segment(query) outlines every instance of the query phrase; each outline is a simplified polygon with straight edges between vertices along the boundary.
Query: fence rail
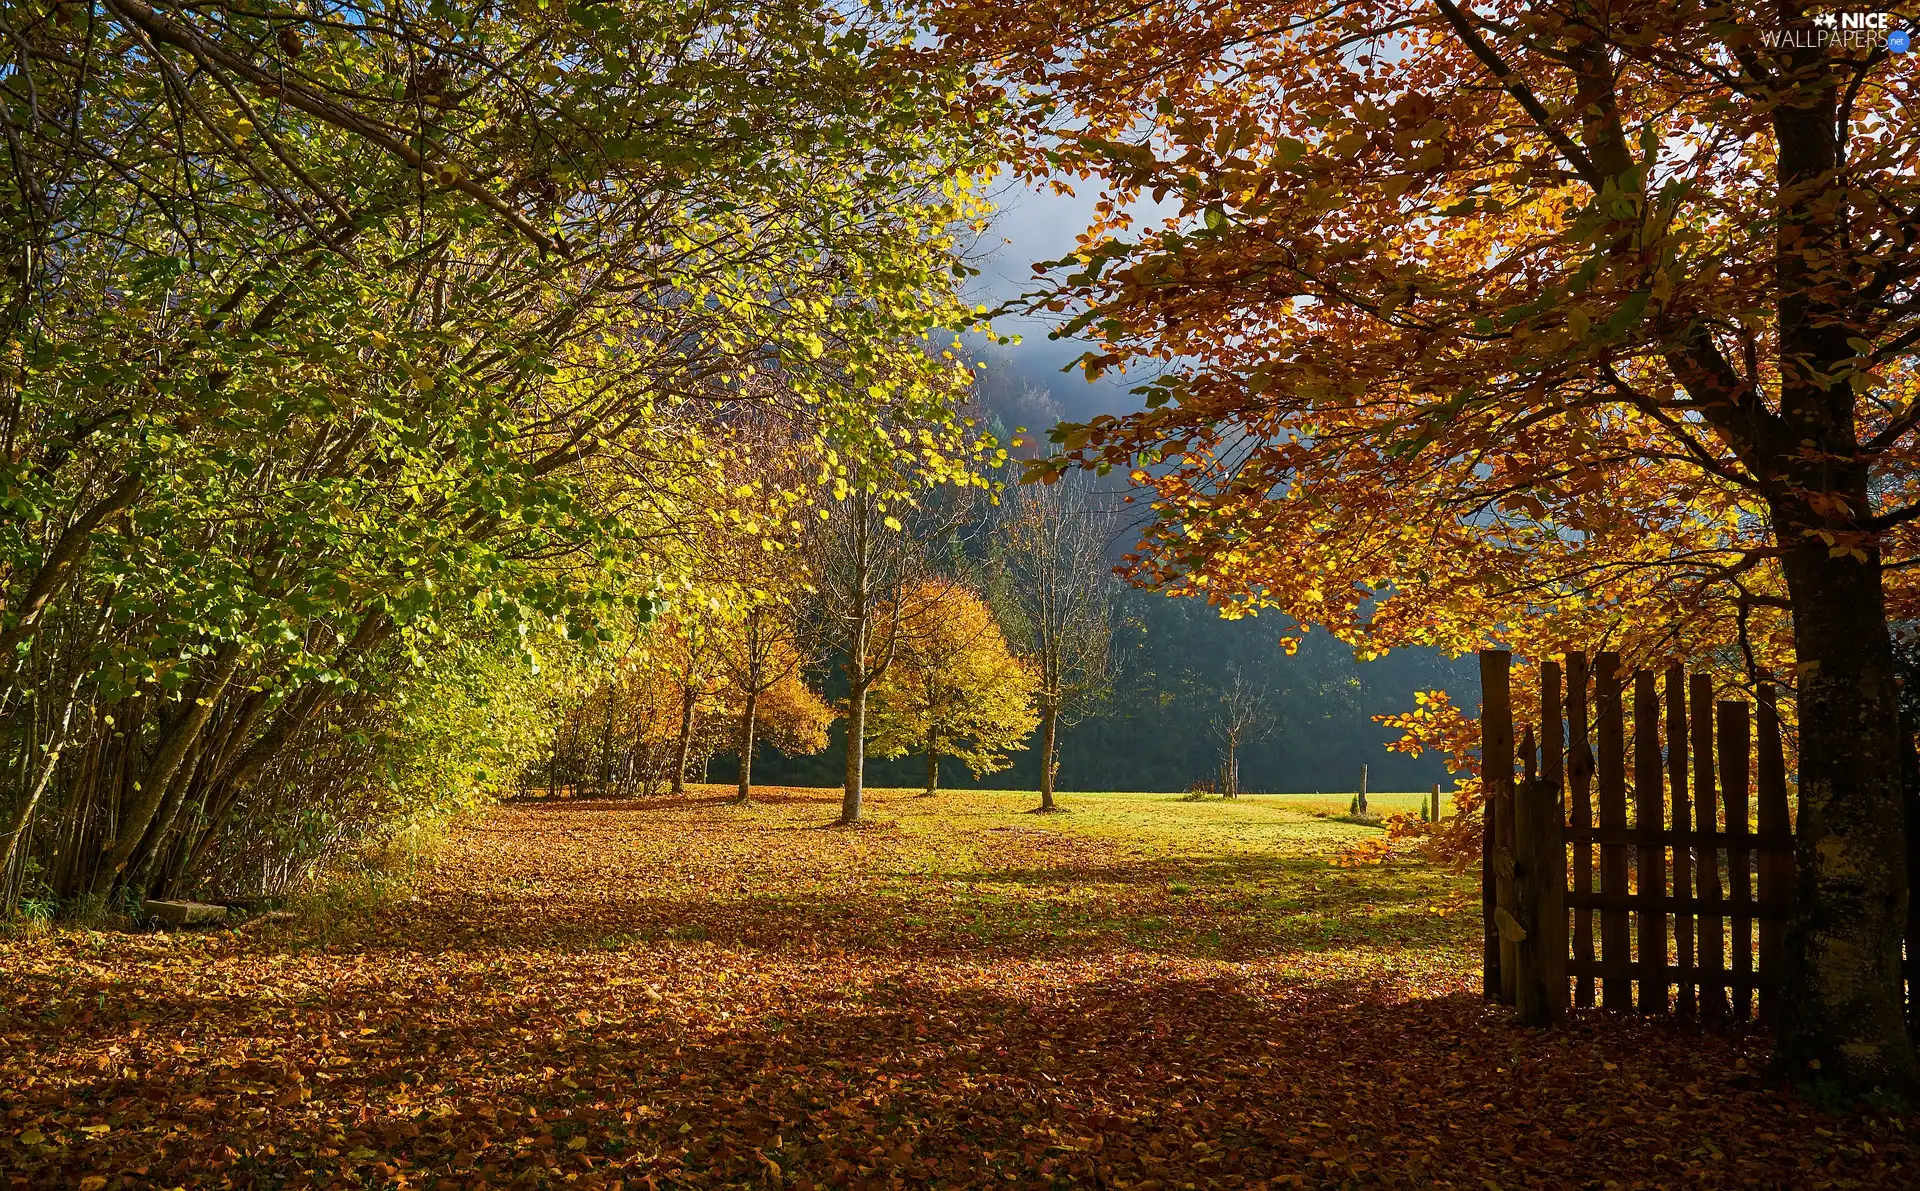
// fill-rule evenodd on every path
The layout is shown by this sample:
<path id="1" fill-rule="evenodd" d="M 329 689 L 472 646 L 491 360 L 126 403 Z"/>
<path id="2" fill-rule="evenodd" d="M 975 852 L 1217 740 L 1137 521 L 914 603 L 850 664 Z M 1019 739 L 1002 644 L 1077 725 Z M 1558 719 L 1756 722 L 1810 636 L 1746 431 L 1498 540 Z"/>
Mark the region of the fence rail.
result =
<path id="1" fill-rule="evenodd" d="M 1710 677 L 1673 667 L 1658 676 L 1646 669 L 1623 675 L 1618 654 L 1605 652 L 1540 664 L 1540 725 L 1524 725 L 1516 750 L 1508 652 L 1482 651 L 1482 755 L 1489 809 L 1483 831 L 1484 978 L 1487 995 L 1518 1007 L 1523 1019 L 1544 1025 L 1558 1019 L 1568 1004 L 1647 1012 L 1768 1019 L 1776 1009 L 1783 933 L 1794 876 L 1794 841 L 1781 728 L 1773 691 L 1762 685 L 1756 704 L 1715 698 Z"/>

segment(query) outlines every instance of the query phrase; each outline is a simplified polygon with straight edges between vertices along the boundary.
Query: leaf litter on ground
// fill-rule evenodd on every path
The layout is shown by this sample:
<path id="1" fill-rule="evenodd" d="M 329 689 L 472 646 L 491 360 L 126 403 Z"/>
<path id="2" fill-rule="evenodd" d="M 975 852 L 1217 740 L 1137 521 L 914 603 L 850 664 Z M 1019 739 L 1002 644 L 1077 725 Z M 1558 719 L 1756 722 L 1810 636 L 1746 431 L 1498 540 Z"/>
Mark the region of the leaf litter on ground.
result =
<path id="1" fill-rule="evenodd" d="M 834 794 L 782 789 L 740 809 L 715 793 L 649 801 L 513 803 L 466 824 L 406 892 L 346 916 L 307 914 L 235 932 L 142 935 L 68 930 L 0 939 L 0 1175 L 19 1188 L 465 1188 L 486 1186 L 887 1188 L 1678 1187 L 1910 1188 L 1918 1185 L 1910 1115 L 1827 1113 L 1768 1081 L 1760 1033 L 1585 1011 L 1551 1034 L 1525 1030 L 1476 995 L 1479 936 L 1468 877 L 1408 862 L 1339 869 L 1329 861 L 1366 829 L 1319 820 L 1274 798 L 1184 805 L 1173 796 L 1085 796 L 1043 830 L 1024 826 L 1024 798 L 999 792 L 881 793 L 873 801 L 890 832 L 824 833 Z"/>

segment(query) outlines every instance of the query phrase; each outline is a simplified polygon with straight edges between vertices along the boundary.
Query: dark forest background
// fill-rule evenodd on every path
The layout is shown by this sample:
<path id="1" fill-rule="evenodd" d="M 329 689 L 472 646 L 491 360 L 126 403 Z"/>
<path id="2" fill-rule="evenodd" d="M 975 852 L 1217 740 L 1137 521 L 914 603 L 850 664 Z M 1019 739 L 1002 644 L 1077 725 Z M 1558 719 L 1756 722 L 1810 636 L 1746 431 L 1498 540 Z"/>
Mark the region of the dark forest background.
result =
<path id="1" fill-rule="evenodd" d="M 1472 659 L 1448 660 L 1431 651 L 1398 651 L 1375 661 L 1357 662 L 1349 648 L 1324 633 L 1308 633 L 1293 656 L 1278 644 L 1287 622 L 1271 617 L 1224 621 L 1205 603 L 1134 590 L 1123 593 L 1121 622 L 1115 638 L 1116 680 L 1106 704 L 1064 733 L 1059 783 L 1064 790 L 1175 791 L 1214 775 L 1221 748 L 1211 726 L 1233 666 L 1266 687 L 1273 728 L 1266 737 L 1242 748 L 1241 788 L 1254 792 L 1350 791 L 1357 787 L 1360 765 L 1367 764 L 1372 790 L 1421 790 L 1448 778 L 1437 756 L 1412 758 L 1384 748 L 1398 734 L 1372 721 L 1372 715 L 1411 710 L 1415 690 L 1445 688 L 1465 707 L 1478 704 L 1478 678 Z M 756 758 L 755 781 L 781 785 L 838 786 L 842 780 L 844 725 L 835 723 L 829 749 L 811 757 L 786 757 L 768 749 Z M 942 764 L 942 784 L 1030 790 L 1038 785 L 1036 752 L 1016 753 L 1012 768 L 975 781 L 957 761 Z M 869 758 L 865 778 L 872 786 L 915 786 L 924 781 L 925 760 L 911 756 L 895 761 Z M 835 667 L 820 674 L 829 700 L 844 696 L 844 679 Z M 712 781 L 731 781 L 736 774 L 734 758 L 721 755 L 710 768 Z"/>

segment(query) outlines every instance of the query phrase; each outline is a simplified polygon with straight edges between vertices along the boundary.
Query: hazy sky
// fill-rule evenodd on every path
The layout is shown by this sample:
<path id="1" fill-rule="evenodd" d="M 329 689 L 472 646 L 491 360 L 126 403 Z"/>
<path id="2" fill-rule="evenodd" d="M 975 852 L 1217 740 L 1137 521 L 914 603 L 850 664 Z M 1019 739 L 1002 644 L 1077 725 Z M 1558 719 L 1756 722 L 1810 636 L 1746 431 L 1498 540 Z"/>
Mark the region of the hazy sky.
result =
<path id="1" fill-rule="evenodd" d="M 1037 288 L 1032 263 L 1061 258 L 1073 249 L 1076 236 L 1090 222 L 1095 191 L 1087 184 L 1073 197 L 1057 195 L 1048 190 L 1009 185 L 997 196 L 1000 212 L 982 244 L 981 276 L 975 279 L 976 300 L 994 306 Z M 1003 316 L 994 325 L 1003 334 L 1019 334 L 1023 342 L 1015 347 L 986 352 L 990 368 L 1000 365 L 1025 383 L 1048 390 L 1066 418 L 1078 421 L 1098 413 L 1137 409 L 1140 402 L 1127 391 L 1138 379 L 1111 375 L 1090 386 L 1079 371 L 1059 371 L 1087 348 L 1083 343 L 1048 340 L 1049 322 L 1034 318 Z"/>

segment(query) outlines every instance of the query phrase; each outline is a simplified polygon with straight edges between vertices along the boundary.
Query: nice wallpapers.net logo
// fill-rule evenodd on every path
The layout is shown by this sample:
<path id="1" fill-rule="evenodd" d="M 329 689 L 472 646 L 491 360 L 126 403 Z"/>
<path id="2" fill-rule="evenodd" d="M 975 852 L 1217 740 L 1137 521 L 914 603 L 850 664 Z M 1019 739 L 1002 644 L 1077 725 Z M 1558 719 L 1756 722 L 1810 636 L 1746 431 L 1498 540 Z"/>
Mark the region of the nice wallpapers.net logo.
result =
<path id="1" fill-rule="evenodd" d="M 1761 31 L 1762 42 L 1769 48 L 1803 48 L 1882 51 L 1903 55 L 1910 49 L 1911 39 L 1908 30 L 1895 27 L 1892 14 L 1881 12 L 1823 12 L 1811 16 L 1807 25 Z"/>

